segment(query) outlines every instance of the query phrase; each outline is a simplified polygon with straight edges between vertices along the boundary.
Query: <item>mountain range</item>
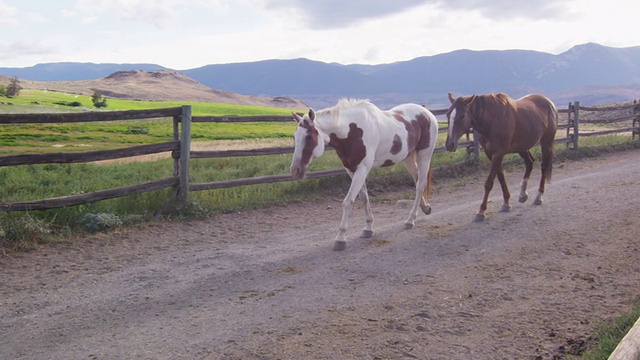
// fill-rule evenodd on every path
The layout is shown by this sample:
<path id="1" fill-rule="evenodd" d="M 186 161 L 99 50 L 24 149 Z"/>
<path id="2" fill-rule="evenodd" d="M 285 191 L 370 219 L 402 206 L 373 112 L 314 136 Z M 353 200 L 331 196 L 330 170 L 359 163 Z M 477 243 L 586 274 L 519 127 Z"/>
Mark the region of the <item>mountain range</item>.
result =
<path id="1" fill-rule="evenodd" d="M 369 98 L 381 107 L 388 107 L 404 102 L 418 102 L 436 109 L 447 106 L 447 92 L 462 95 L 503 91 L 515 98 L 535 91 L 546 95 L 559 105 L 578 100 L 586 106 L 640 98 L 640 47 L 614 48 L 591 43 L 576 46 L 558 55 L 528 50 L 478 51 L 464 50 L 381 65 L 346 65 L 320 62 L 307 59 L 276 60 L 210 65 L 178 72 L 210 88 L 261 97 L 289 97 L 299 99 L 316 108 L 331 106 L 341 97 Z M 171 70 L 159 65 L 145 64 L 47 63 L 24 68 L 0 68 L 0 75 L 39 81 L 78 81 L 106 77 L 117 71 L 130 70 Z"/>

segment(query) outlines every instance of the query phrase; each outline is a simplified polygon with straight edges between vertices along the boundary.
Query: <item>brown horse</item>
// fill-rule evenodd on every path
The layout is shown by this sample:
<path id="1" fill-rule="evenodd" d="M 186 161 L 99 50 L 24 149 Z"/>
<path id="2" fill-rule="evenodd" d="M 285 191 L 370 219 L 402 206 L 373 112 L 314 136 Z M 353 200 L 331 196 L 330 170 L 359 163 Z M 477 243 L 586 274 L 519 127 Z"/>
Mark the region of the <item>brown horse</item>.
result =
<path id="1" fill-rule="evenodd" d="M 448 151 L 455 151 L 460 137 L 472 127 L 477 133 L 479 142 L 491 163 L 491 168 L 485 183 L 485 192 L 479 211 L 475 217 L 475 221 L 484 221 L 488 198 L 496 176 L 497 176 L 502 189 L 504 202 L 500 211 L 507 212 L 511 209 L 509 202 L 510 194 L 505 180 L 502 164 L 504 156 L 509 153 L 518 153 L 524 160 L 526 168 L 521 184 L 520 203 L 527 201 L 527 183 L 533 167 L 534 158 L 529 150 L 539 142 L 541 146 L 542 156 L 541 170 L 542 174 L 537 196 L 534 205 L 541 205 L 546 182 L 551 180 L 555 135 L 558 125 L 558 117 L 555 105 L 545 96 L 534 94 L 515 100 L 503 93 L 482 95 L 464 96 L 456 98 L 450 93 L 448 95 L 451 105 L 447 113 L 449 127 L 445 146 Z"/>

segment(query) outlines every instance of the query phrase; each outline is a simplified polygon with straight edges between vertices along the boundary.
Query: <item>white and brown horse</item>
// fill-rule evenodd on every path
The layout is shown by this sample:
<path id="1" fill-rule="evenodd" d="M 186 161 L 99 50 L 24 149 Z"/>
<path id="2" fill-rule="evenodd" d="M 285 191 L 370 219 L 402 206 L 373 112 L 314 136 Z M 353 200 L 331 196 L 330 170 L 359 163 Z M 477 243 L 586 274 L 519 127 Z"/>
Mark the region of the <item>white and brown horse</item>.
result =
<path id="1" fill-rule="evenodd" d="M 361 237 L 371 237 L 373 220 L 365 180 L 372 168 L 387 166 L 403 162 L 416 183 L 416 195 L 413 207 L 405 224 L 406 228 L 413 228 L 419 206 L 426 215 L 432 211 L 427 201 L 431 174 L 430 165 L 437 138 L 438 130 L 437 120 L 432 113 L 422 106 L 414 104 L 404 104 L 384 112 L 367 100 L 341 99 L 336 106 L 315 112 L 311 109 L 302 117 L 294 113 L 292 118 L 299 123 L 294 135 L 295 149 L 291 165 L 291 175 L 296 179 L 302 179 L 313 159 L 322 155 L 327 144 L 334 148 L 344 167 L 352 179 L 349 190 L 343 202 L 343 213 L 333 250 L 343 250 L 346 245 L 346 236 L 349 212 L 358 194 L 365 201 L 365 225 Z"/>
<path id="2" fill-rule="evenodd" d="M 524 160 L 526 168 L 521 184 L 521 190 L 519 199 L 521 203 L 528 201 L 527 185 L 533 166 L 534 158 L 529 150 L 539 142 L 541 147 L 542 155 L 541 170 L 542 174 L 534 205 L 541 205 L 546 182 L 551 181 L 555 136 L 558 125 L 558 114 L 555 106 L 547 97 L 537 94 L 530 95 L 514 100 L 502 93 L 494 94 L 466 96 L 456 98 L 449 92 L 450 107 L 447 113 L 449 127 L 446 142 L 446 150 L 455 151 L 460 137 L 472 127 L 477 133 L 479 142 L 491 163 L 491 169 L 484 185 L 485 189 L 483 198 L 479 211 L 475 217 L 475 221 L 484 221 L 489 193 L 492 189 L 496 175 L 501 185 L 504 200 L 501 211 L 505 212 L 511 209 L 509 202 L 510 194 L 505 180 L 502 164 L 504 156 L 509 153 L 518 153 Z"/>

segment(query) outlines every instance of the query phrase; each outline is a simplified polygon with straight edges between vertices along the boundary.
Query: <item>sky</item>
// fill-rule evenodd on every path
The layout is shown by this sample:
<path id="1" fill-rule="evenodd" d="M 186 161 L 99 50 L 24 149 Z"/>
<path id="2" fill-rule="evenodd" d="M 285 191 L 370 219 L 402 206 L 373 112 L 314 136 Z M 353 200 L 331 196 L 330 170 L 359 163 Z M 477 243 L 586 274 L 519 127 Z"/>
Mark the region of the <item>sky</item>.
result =
<path id="1" fill-rule="evenodd" d="M 640 46 L 640 37 L 637 25 L 640 1 L 635 0 L 56 0 L 0 0 L 0 67 L 29 67 L 40 63 L 63 62 L 119 63 L 151 63 L 177 70 L 187 70 L 207 65 L 278 59 L 306 58 L 319 61 L 346 64 L 382 64 L 445 53 L 461 49 L 482 50 L 523 49 L 559 54 L 576 45 L 592 42 L 611 47 Z"/>

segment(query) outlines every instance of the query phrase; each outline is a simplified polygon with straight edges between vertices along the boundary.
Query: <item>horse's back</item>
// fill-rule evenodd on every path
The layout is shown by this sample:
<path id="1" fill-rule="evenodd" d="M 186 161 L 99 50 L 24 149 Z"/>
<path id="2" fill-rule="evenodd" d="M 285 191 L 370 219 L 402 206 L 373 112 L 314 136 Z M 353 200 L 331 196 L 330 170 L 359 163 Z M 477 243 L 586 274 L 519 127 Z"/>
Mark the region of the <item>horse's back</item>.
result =
<path id="1" fill-rule="evenodd" d="M 518 104 L 529 103 L 538 111 L 540 112 L 541 117 L 549 117 L 553 116 L 557 118 L 557 110 L 555 105 L 550 99 L 543 95 L 539 94 L 532 94 L 521 98 L 517 102 Z M 557 123 L 557 119 L 552 119 L 555 120 Z"/>
<path id="2" fill-rule="evenodd" d="M 540 94 L 532 94 L 522 97 L 516 101 L 517 107 L 517 111 L 519 114 L 522 121 L 541 123 L 545 127 L 545 132 L 550 131 L 556 132 L 558 119 L 557 110 L 553 102 L 545 96 Z"/>

